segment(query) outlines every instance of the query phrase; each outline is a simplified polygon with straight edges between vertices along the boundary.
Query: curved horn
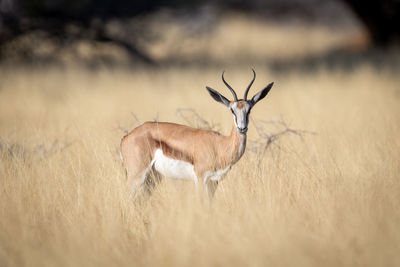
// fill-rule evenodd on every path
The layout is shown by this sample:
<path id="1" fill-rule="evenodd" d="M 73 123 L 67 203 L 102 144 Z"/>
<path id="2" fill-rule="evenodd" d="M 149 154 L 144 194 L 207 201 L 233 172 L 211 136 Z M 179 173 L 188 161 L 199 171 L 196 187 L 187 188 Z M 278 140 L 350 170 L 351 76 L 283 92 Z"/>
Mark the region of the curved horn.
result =
<path id="1" fill-rule="evenodd" d="M 223 71 L 222 75 L 222 79 L 224 83 L 229 89 L 232 93 L 234 97 L 234 101 L 238 101 L 238 99 L 236 93 L 232 87 L 225 81 L 224 76 L 224 72 L 226 71 Z"/>
<path id="2" fill-rule="evenodd" d="M 244 95 L 244 99 L 245 101 L 247 100 L 247 96 L 248 92 L 254 81 L 256 77 L 256 73 L 255 73 L 254 69 L 252 69 L 253 73 L 253 75 L 254 75 L 252 80 L 248 86 L 246 90 Z"/>

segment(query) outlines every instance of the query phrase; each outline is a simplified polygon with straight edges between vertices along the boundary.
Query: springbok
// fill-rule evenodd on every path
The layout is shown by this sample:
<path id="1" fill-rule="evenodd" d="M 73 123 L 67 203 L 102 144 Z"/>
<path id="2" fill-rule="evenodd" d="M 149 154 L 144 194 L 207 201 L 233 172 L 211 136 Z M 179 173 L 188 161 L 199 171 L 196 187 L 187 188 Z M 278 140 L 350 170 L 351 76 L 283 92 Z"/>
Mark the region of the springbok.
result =
<path id="1" fill-rule="evenodd" d="M 230 101 L 217 91 L 207 86 L 208 92 L 214 100 L 225 105 L 233 113 L 233 126 L 229 136 L 224 136 L 214 131 L 199 129 L 173 123 L 163 122 L 146 122 L 134 129 L 122 138 L 120 146 L 121 152 L 121 158 L 125 167 L 129 184 L 132 186 L 131 195 L 146 192 L 150 193 L 155 184 L 150 174 L 155 173 L 157 177 L 164 176 L 169 178 L 193 180 L 196 185 L 203 185 L 210 200 L 212 199 L 219 182 L 230 169 L 242 156 L 245 150 L 250 111 L 256 103 L 265 97 L 273 86 L 273 82 L 253 96 L 251 100 L 247 100 L 248 93 L 257 75 L 253 69 L 253 78 L 245 91 L 243 99 L 238 99 L 235 90 L 224 80 L 224 71 L 221 79 L 232 93 L 234 100 Z"/>

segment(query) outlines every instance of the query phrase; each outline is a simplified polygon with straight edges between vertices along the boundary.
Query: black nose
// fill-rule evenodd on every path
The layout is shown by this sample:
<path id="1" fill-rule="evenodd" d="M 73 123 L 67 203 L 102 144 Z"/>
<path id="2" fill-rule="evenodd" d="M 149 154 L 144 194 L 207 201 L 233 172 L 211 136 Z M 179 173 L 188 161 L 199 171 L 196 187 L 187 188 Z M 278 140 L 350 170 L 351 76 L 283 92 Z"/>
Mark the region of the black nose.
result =
<path id="1" fill-rule="evenodd" d="M 243 133 L 247 132 L 248 128 L 249 127 L 242 128 L 238 127 L 239 132 Z"/>

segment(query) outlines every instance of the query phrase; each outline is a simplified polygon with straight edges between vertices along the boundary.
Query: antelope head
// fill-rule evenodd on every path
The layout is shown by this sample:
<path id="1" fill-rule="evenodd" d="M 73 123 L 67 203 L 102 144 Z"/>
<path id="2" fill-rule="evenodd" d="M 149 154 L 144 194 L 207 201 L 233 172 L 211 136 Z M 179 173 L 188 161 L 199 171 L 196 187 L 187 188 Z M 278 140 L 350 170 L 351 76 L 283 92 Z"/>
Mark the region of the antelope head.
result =
<path id="1" fill-rule="evenodd" d="M 248 93 L 250 88 L 255 80 L 256 76 L 254 69 L 252 69 L 253 73 L 253 78 L 245 91 L 243 99 L 238 99 L 235 90 L 228 84 L 224 78 L 224 71 L 222 74 L 222 79 L 224 83 L 232 93 L 234 99 L 231 101 L 215 90 L 207 86 L 206 88 L 213 99 L 218 102 L 223 104 L 230 109 L 233 115 L 233 119 L 236 129 L 239 134 L 246 134 L 248 129 L 249 117 L 250 112 L 254 105 L 268 94 L 274 83 L 272 82 L 263 89 L 256 94 L 249 100 L 247 98 Z"/>

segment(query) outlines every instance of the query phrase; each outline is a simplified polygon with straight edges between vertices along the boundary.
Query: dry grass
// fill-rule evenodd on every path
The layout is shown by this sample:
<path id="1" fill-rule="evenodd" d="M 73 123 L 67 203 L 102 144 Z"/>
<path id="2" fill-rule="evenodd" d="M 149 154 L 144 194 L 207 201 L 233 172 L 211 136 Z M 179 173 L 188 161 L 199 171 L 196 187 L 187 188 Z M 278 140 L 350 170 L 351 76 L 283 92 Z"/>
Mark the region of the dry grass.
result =
<path id="1" fill-rule="evenodd" d="M 192 183 L 164 180 L 146 205 L 140 206 L 128 200 L 123 173 L 117 151 L 122 132 L 118 126 L 131 127 L 136 123 L 130 112 L 134 112 L 141 120 L 184 121 L 175 114 L 177 108 L 193 108 L 211 123 L 221 123 L 222 133 L 228 133 L 231 123 L 231 114 L 209 97 L 204 88 L 206 84 L 229 95 L 220 80 L 220 69 L 188 68 L 89 71 L 84 69 L 45 69 L 1 68 L 0 83 L 0 266 L 287 266 L 400 266 L 400 234 L 400 142 L 398 136 L 400 128 L 399 75 L 375 69 L 367 65 L 350 72 L 320 70 L 314 73 L 277 76 L 262 67 L 257 68 L 258 77 L 253 87 L 259 89 L 274 79 L 275 85 L 268 97 L 255 107 L 252 115 L 257 121 L 283 116 L 295 128 L 315 131 L 318 135 L 305 135 L 303 139 L 291 135 L 280 138 L 280 149 L 272 146 L 261 159 L 249 150 L 219 186 L 211 210 L 196 199 Z M 230 68 L 225 77 L 237 88 L 245 88 L 251 76 L 248 66 Z M 254 140 L 256 136 L 255 125 L 250 125 L 249 138 Z"/>

